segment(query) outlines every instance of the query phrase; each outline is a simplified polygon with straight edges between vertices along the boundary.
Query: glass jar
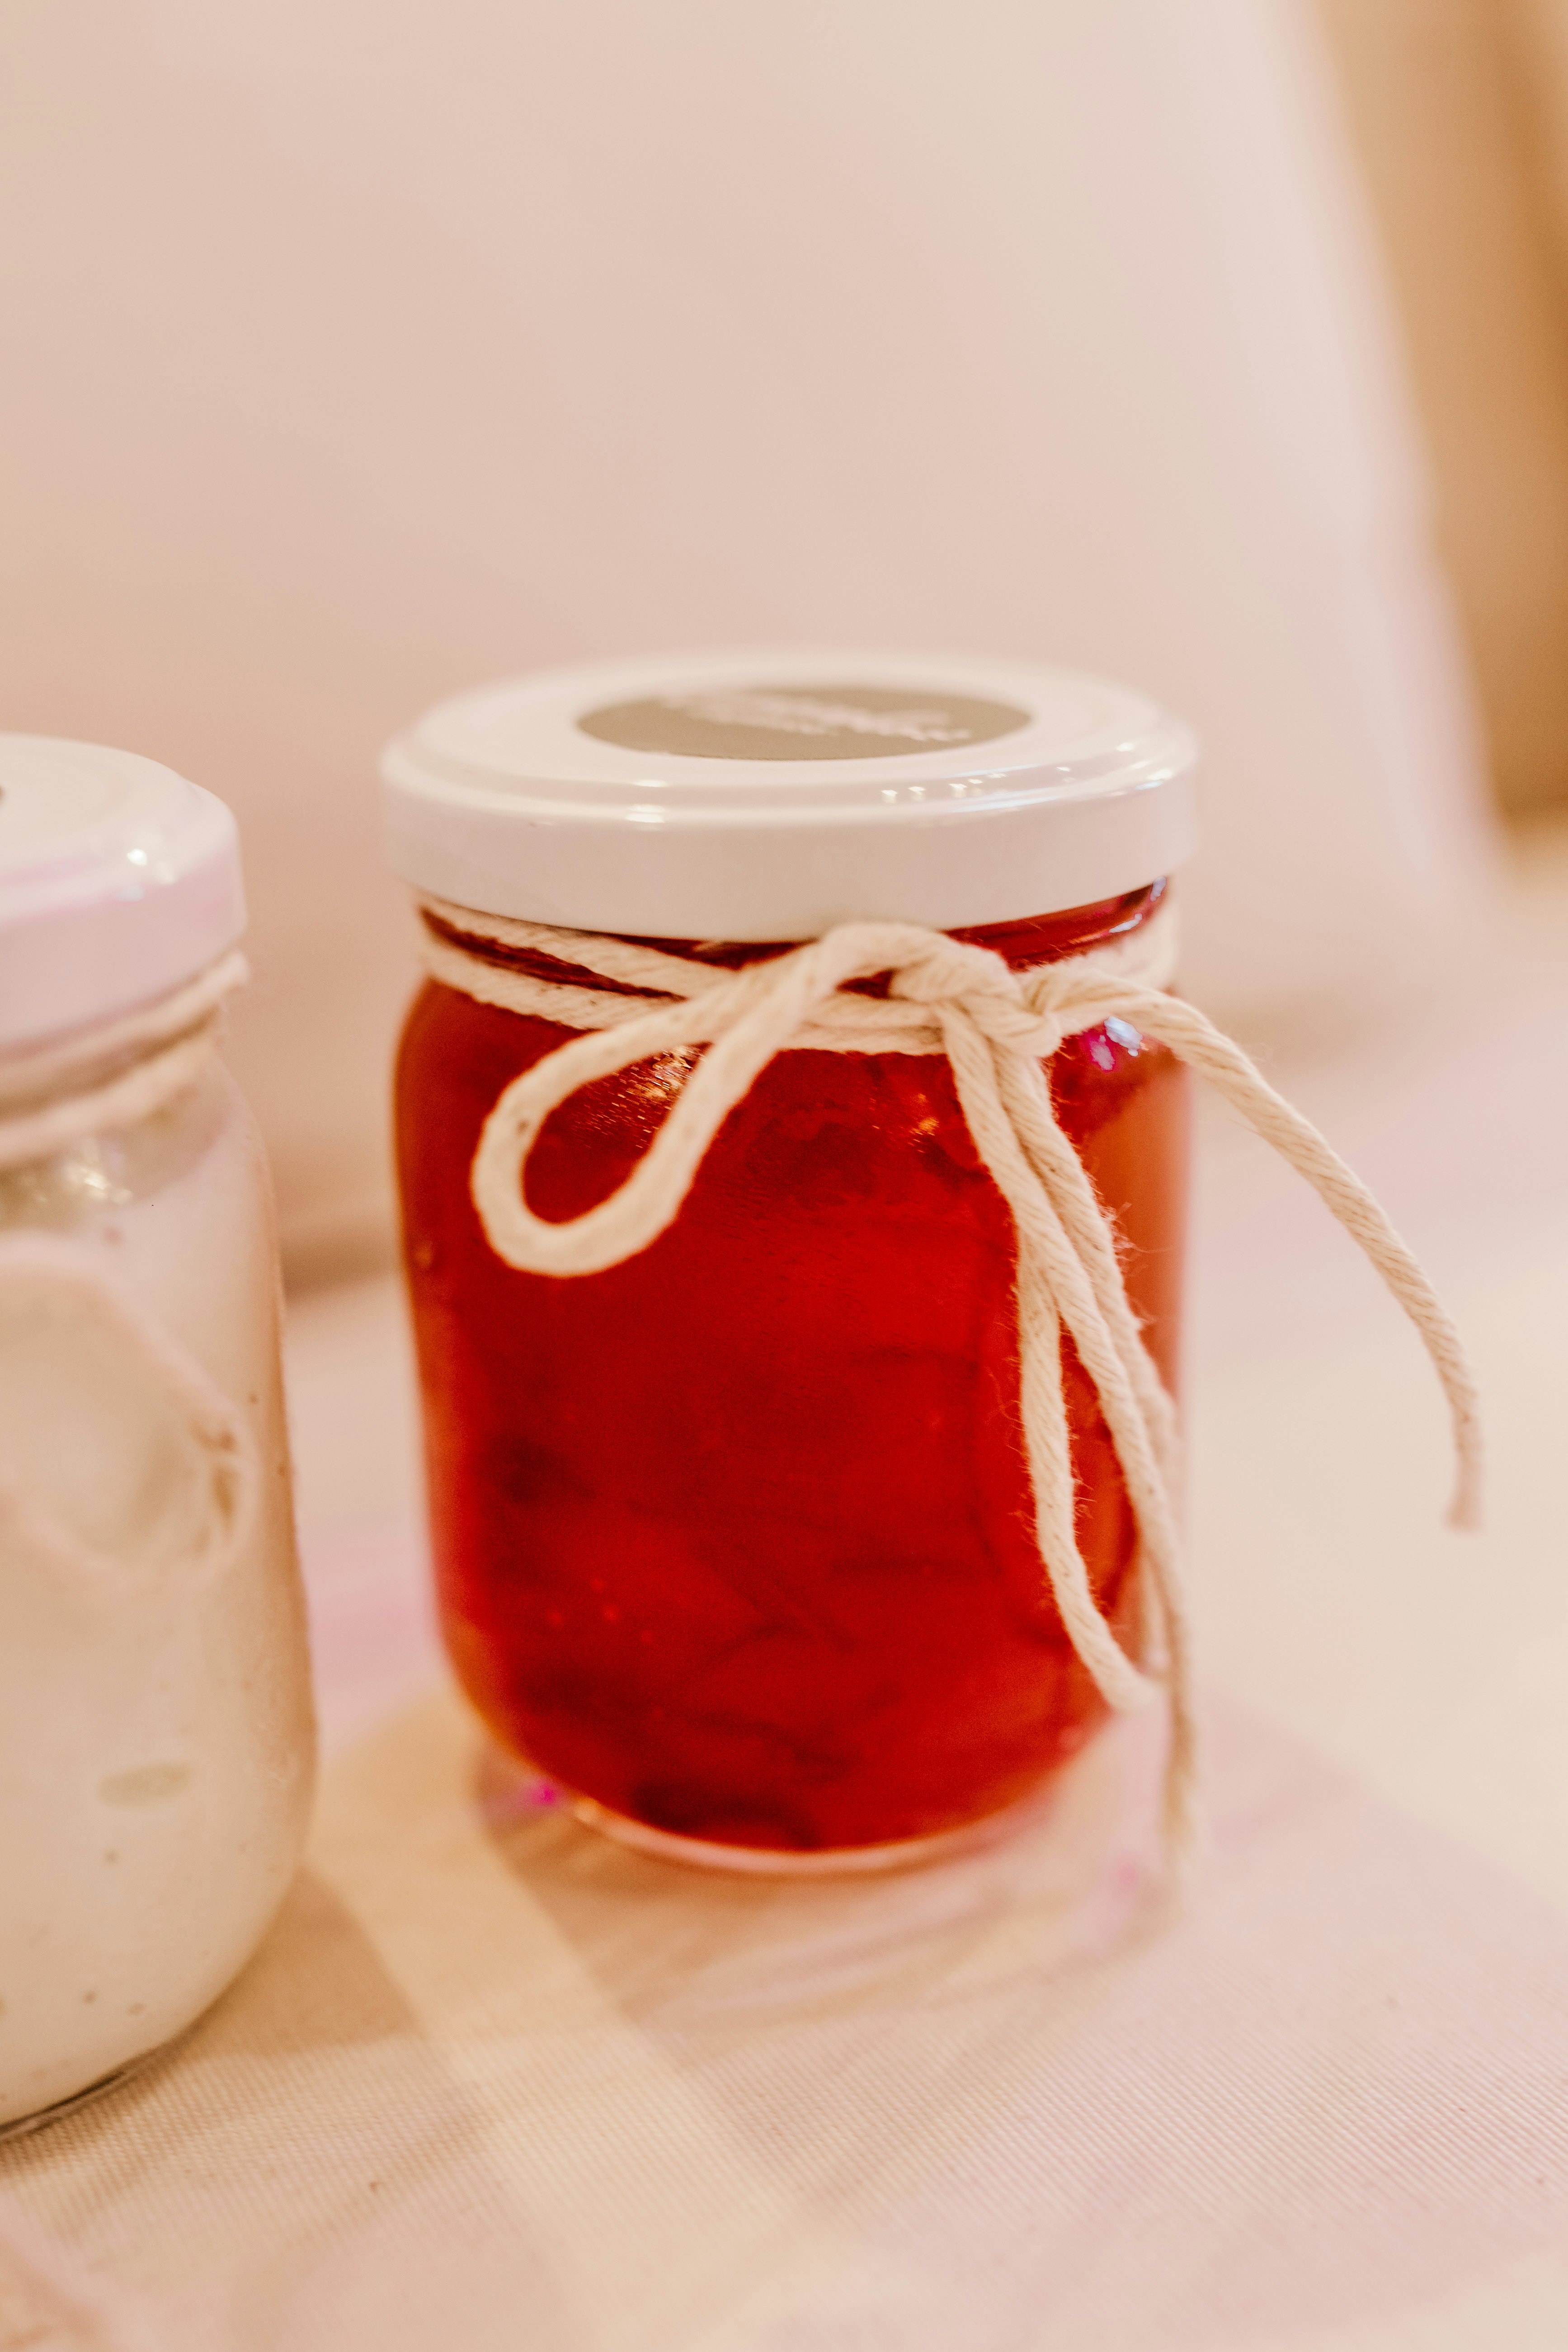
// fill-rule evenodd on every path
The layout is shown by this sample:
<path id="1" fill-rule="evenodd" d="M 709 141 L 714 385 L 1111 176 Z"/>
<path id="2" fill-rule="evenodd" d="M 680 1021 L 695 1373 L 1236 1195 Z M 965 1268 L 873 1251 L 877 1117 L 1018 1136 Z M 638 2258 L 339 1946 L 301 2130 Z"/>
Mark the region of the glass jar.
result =
<path id="1" fill-rule="evenodd" d="M 244 970 L 231 950 L 244 921 L 233 821 L 219 803 L 151 762 L 92 747 L 0 738 L 0 2128 L 26 2128 L 119 2080 L 186 2028 L 229 1982 L 258 1944 L 294 1874 L 307 1825 L 313 1767 L 313 1726 L 279 1369 L 278 1275 L 268 1173 L 257 1129 L 216 1051 L 216 1005 Z"/>
<path id="2" fill-rule="evenodd" d="M 505 1265 L 487 1240 L 469 1175 L 486 1118 L 510 1081 L 572 1036 L 570 1024 L 507 1008 L 433 978 L 412 1007 L 397 1066 L 397 1129 L 405 1254 L 421 1374 L 435 1559 L 446 1638 L 462 1683 L 498 1739 L 554 1779 L 601 1826 L 696 1858 L 812 1867 L 915 1857 L 973 1832 L 1038 1790 L 1103 1721 L 1105 1703 L 1068 1640 L 1042 1570 L 1021 1434 L 1014 1231 L 940 1055 L 788 1049 L 764 1068 L 720 1129 L 672 1225 L 626 1262 L 567 1280 Z M 396 858 L 439 901 L 426 924 L 480 963 L 604 990 L 603 956 L 576 959 L 563 915 L 702 965 L 739 969 L 805 937 L 848 913 L 921 919 L 1028 969 L 1136 938 L 1165 910 L 1165 869 L 1183 847 L 1190 746 L 1138 697 L 1043 672 L 909 668 L 821 663 L 735 662 L 567 674 L 447 707 L 388 757 Z M 1129 1295 L 1168 1387 L 1175 1382 L 1186 1171 L 1185 1079 L 1172 1055 L 1114 1018 L 1066 1040 L 1049 1064 L 1055 1112 L 1119 1229 Z M 550 1118 L 528 1166 L 526 1198 L 541 1218 L 575 1218 L 625 1182 L 701 1058 L 689 1047 L 589 1084 Z M 1138 1544 L 1122 1478 L 1098 1399 L 1068 1339 L 1062 1351 L 1081 1550 L 1100 1607 L 1131 1654 L 1142 1640 Z M 645 814 L 600 825 L 576 876 L 569 786 L 608 798 L 629 767 Z M 465 928 L 463 907 L 554 924 L 527 945 Z M 489 872 L 474 871 L 475 774 L 489 759 Z M 855 777 L 859 826 L 820 808 L 847 770 Z M 822 835 L 839 818 L 833 899 L 822 893 Z M 530 824 L 549 757 L 553 839 Z M 468 871 L 431 852 L 468 824 Z M 688 836 L 649 841 L 676 824 L 681 790 L 697 804 Z M 595 751 L 563 754 L 565 723 Z M 756 803 L 781 803 L 772 843 Z M 624 920 L 664 908 L 683 926 Z"/>

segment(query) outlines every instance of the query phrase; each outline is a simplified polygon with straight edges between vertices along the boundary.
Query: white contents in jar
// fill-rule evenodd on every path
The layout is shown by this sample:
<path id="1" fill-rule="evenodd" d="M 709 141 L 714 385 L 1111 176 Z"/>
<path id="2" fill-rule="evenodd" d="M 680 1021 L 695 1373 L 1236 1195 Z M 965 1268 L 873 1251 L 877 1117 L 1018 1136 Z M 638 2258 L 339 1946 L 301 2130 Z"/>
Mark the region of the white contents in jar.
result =
<path id="1" fill-rule="evenodd" d="M 278 1301 L 266 1169 L 247 1110 L 215 1057 L 191 1087 L 124 1130 L 89 1137 L 34 1166 L 0 1170 L 0 2126 L 52 2107 L 125 2069 L 182 2032 L 215 2000 L 253 1951 L 296 1869 L 309 1809 L 314 1742 L 278 1355 Z M 243 1434 L 254 1477 L 237 1541 L 202 1527 L 227 1499 L 200 1458 L 180 1396 L 153 1375 L 134 1337 L 139 1323 L 218 1395 Z M 81 1278 L 33 1279 L 51 1250 Z"/>

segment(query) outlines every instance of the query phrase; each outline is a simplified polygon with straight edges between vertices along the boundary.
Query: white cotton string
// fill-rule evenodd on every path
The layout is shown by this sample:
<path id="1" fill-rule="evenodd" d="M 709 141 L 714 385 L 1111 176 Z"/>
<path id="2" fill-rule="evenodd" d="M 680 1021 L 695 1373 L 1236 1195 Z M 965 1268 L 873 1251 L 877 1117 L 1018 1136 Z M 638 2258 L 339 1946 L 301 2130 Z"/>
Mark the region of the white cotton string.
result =
<path id="1" fill-rule="evenodd" d="M 1126 1295 L 1112 1226 L 1056 1116 L 1044 1065 L 1066 1038 L 1120 1015 L 1205 1076 L 1306 1178 L 1374 1265 L 1422 1337 L 1447 1398 L 1458 1466 L 1451 1520 L 1468 1528 L 1479 1518 L 1482 1456 L 1476 1389 L 1458 1333 L 1419 1266 L 1370 1192 L 1235 1045 L 1194 1008 L 1166 992 L 1174 967 L 1173 914 L 1168 906 L 1125 939 L 1082 955 L 1015 973 L 1000 956 L 916 924 L 847 923 L 803 946 L 731 973 L 628 941 L 477 914 L 427 898 L 424 958 L 433 977 L 475 999 L 581 1032 L 506 1087 L 487 1120 L 472 1166 L 472 1195 L 491 1246 L 510 1266 L 563 1277 L 603 1270 L 643 1250 L 673 1222 L 722 1121 L 777 1053 L 798 1049 L 945 1055 L 977 1152 L 1007 1202 L 1015 1225 L 1022 1415 L 1040 1551 L 1053 1599 L 1075 1651 L 1110 1706 L 1123 1711 L 1146 1705 L 1157 1685 L 1123 1650 L 1099 1606 L 1077 1541 L 1070 1441 L 1059 1363 L 1065 1328 L 1099 1396 L 1133 1511 L 1152 1606 L 1154 1668 L 1169 1695 L 1166 1828 L 1179 1859 L 1194 1841 L 1196 1762 L 1190 1632 L 1181 1559 L 1174 1414 Z M 584 1086 L 656 1054 L 706 1046 L 632 1176 L 604 1202 L 563 1223 L 535 1217 L 523 1197 L 527 1160 L 550 1113 Z M 534 977 L 496 962 L 464 940 L 539 953 L 636 994 Z M 886 1000 L 856 993 L 851 982 L 888 974 Z"/>
<path id="2" fill-rule="evenodd" d="M 431 976 L 482 1003 L 584 1031 L 611 1028 L 641 1017 L 662 997 L 676 1002 L 710 996 L 716 982 L 777 971 L 785 957 L 732 974 L 622 939 L 581 933 L 514 919 L 483 916 L 426 896 L 421 908 L 444 929 L 423 929 L 420 954 Z M 927 1006 L 910 998 L 879 1000 L 852 993 L 817 1003 L 792 1046 L 871 1053 L 941 1054 L 943 1050 L 941 1023 Z M 1169 905 L 1138 931 L 1072 961 L 1110 978 L 1132 977 L 1162 989 L 1174 976 L 1175 912 Z M 446 929 L 513 950 L 531 951 L 636 989 L 636 994 L 614 993 L 561 981 L 540 979 L 482 958 L 444 934 Z M 905 925 L 843 927 L 878 930 L 953 945 L 944 935 Z M 1026 1017 L 1026 1031 L 1047 1039 L 1041 1051 L 1047 1054 L 1065 1033 Z"/>
<path id="3" fill-rule="evenodd" d="M 235 950 L 173 992 L 113 1022 L 99 1024 L 69 1040 L 0 1058 L 0 1171 L 47 1158 L 87 1135 L 129 1125 L 158 1109 L 195 1080 L 208 1055 L 214 1018 L 224 1001 L 248 976 L 246 958 Z"/>

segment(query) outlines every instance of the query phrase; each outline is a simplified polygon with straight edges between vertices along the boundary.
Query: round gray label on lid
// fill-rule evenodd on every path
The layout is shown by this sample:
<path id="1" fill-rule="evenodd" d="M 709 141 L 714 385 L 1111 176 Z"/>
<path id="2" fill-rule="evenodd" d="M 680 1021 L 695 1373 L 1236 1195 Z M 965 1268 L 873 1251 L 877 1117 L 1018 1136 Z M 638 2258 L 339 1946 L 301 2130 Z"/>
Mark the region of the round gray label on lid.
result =
<path id="1" fill-rule="evenodd" d="M 577 727 L 595 739 L 640 752 L 730 760 L 815 761 L 896 758 L 953 750 L 996 740 L 1030 724 L 1031 714 L 1016 705 L 923 688 L 767 684 L 750 688 L 718 684 L 603 706 L 578 718 Z"/>

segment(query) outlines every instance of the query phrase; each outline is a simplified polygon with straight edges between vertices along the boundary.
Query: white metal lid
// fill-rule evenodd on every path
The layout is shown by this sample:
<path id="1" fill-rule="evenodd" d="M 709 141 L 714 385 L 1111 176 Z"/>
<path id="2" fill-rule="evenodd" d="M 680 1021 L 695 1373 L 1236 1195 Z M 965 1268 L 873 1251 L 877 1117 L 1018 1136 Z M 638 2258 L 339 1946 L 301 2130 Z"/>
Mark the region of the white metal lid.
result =
<path id="1" fill-rule="evenodd" d="M 225 803 L 152 760 L 114 749 L 48 738 L 0 734 L 0 1049 L 29 1044 L 123 1013 L 180 986 L 235 944 L 246 921 L 237 826 Z"/>
<path id="2" fill-rule="evenodd" d="M 953 929 L 1100 901 L 1170 873 L 1193 849 L 1195 743 L 1188 730 L 1139 693 L 1099 678 L 1017 662 L 775 649 L 658 657 L 538 673 L 442 702 L 388 748 L 382 761 L 388 854 L 395 871 L 421 890 L 478 911 L 590 929 L 675 939 L 800 940 L 854 918 L 907 919 Z"/>

